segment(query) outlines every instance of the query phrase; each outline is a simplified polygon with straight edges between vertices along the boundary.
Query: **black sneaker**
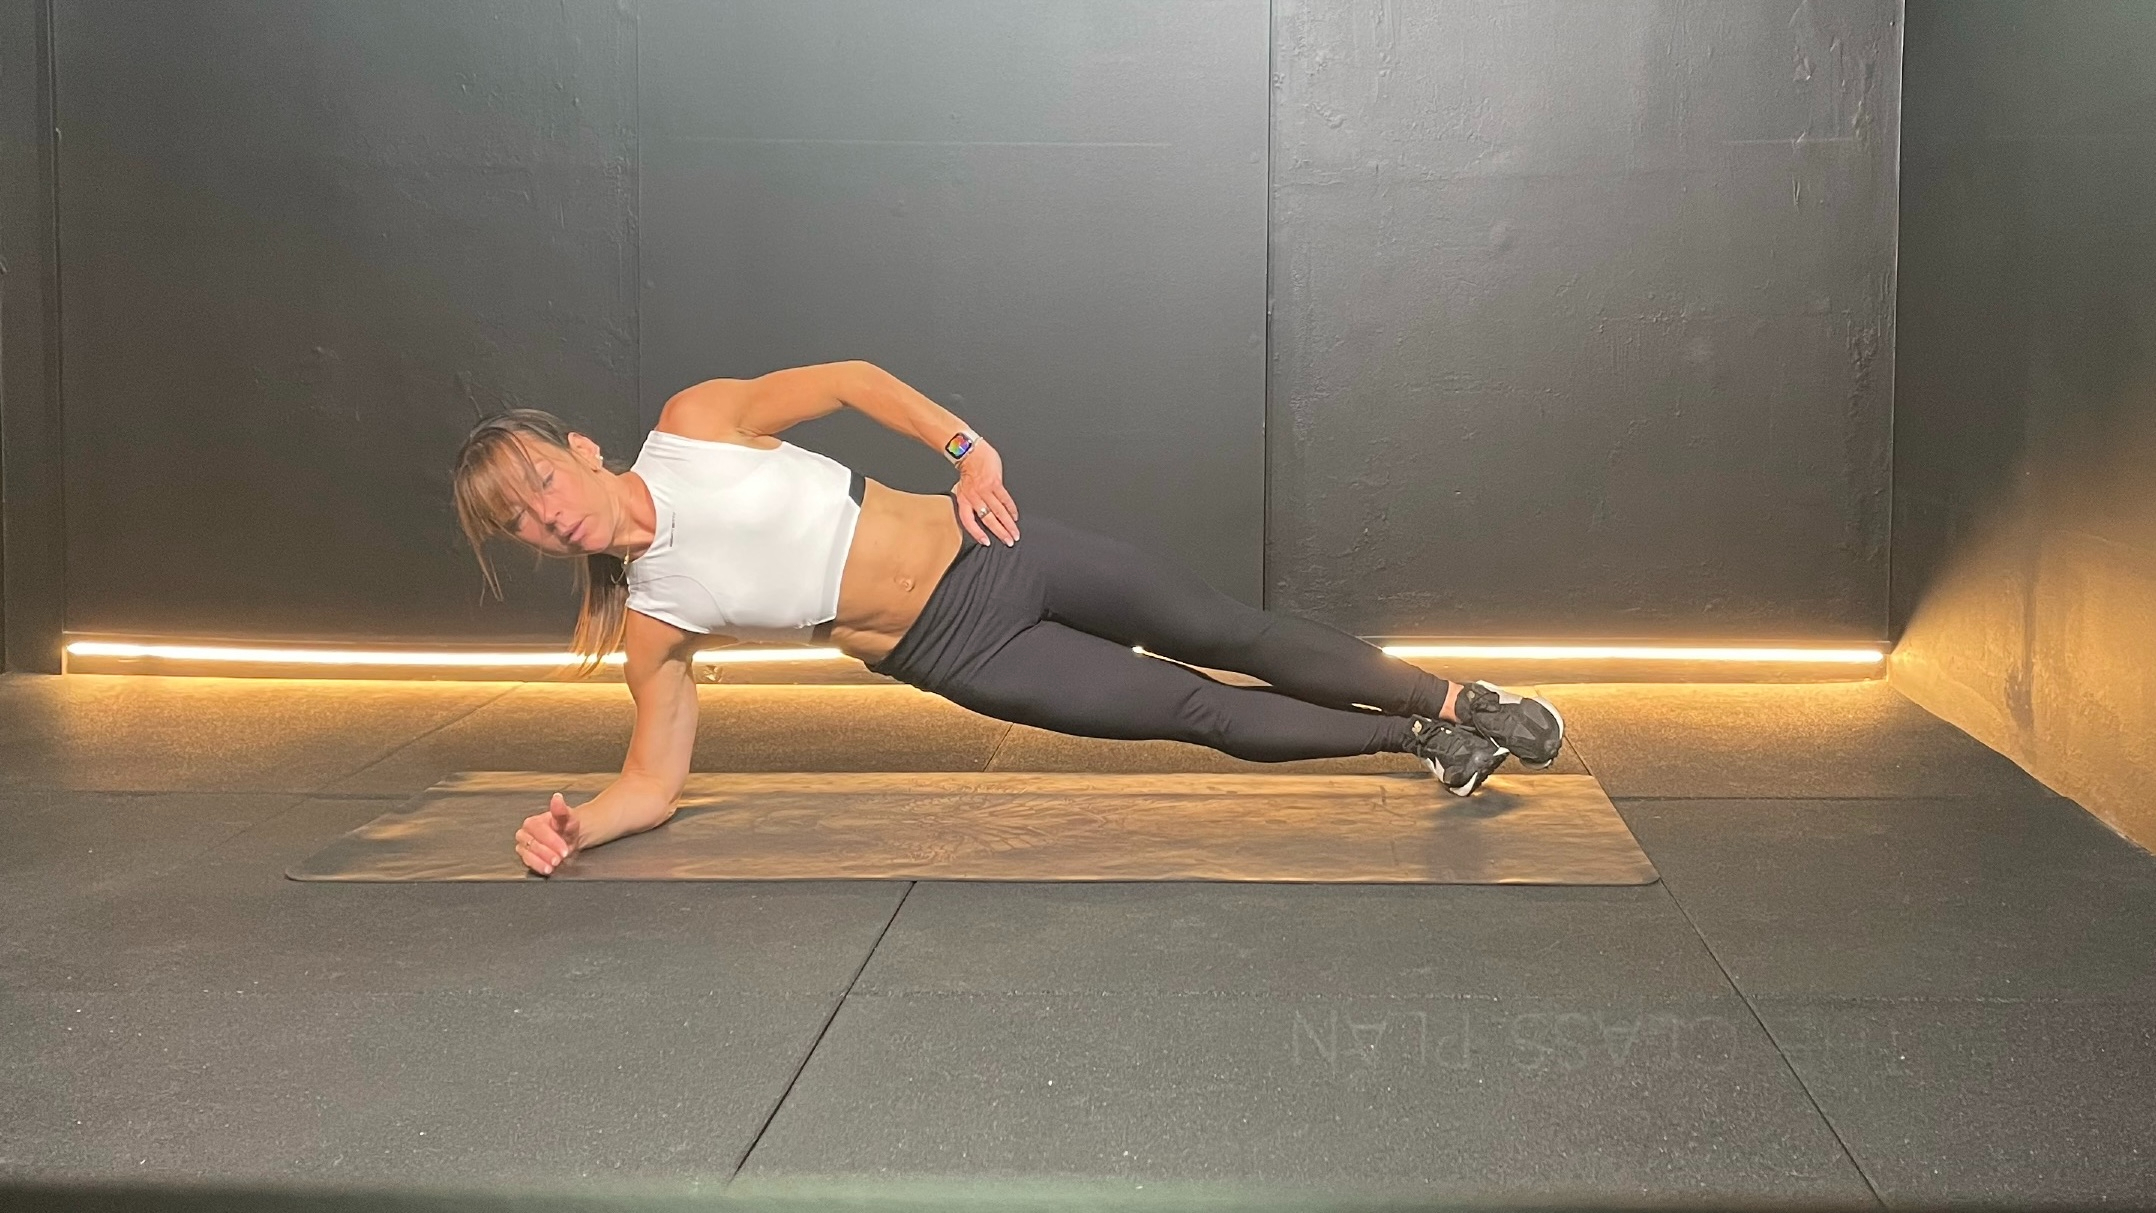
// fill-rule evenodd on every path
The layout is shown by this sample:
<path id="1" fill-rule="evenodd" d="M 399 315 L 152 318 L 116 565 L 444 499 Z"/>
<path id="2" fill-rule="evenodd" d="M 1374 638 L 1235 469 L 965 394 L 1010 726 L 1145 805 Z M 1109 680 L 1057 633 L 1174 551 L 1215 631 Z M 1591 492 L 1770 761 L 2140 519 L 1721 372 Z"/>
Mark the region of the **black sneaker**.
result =
<path id="1" fill-rule="evenodd" d="M 1460 695 L 1456 713 L 1466 726 L 1517 756 L 1523 765 L 1535 770 L 1546 769 L 1554 760 L 1562 745 L 1565 724 L 1555 708 L 1544 700 L 1512 694 L 1486 682 L 1467 683 Z"/>
<path id="2" fill-rule="evenodd" d="M 1456 795 L 1469 796 L 1504 760 L 1510 752 L 1502 746 L 1470 730 L 1454 724 L 1418 715 L 1411 717 L 1409 726 L 1411 751 Z"/>

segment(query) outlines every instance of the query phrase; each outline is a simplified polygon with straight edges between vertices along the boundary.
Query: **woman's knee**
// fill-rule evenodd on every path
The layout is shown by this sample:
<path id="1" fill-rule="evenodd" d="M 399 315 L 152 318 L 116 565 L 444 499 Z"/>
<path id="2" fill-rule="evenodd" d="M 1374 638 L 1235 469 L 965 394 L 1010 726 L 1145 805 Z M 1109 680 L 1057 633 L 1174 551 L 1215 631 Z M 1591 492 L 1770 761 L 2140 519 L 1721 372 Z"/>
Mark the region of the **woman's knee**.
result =
<path id="1" fill-rule="evenodd" d="M 1176 716 L 1178 739 L 1202 745 L 1239 757 L 1252 757 L 1256 740 L 1251 734 L 1247 712 L 1237 712 L 1237 695 L 1248 695 L 1247 690 L 1207 680 L 1192 687 L 1178 706 Z"/>
<path id="2" fill-rule="evenodd" d="M 1079 679 L 1042 677 L 1017 680 L 1007 678 L 955 683 L 944 688 L 940 694 L 966 709 L 999 720 L 1079 736 L 1118 739 L 1161 735 L 1147 730 L 1154 722 L 1144 695 L 1108 693 L 1109 687 Z"/>
<path id="3" fill-rule="evenodd" d="M 1222 644 L 1238 657 L 1249 658 L 1262 653 L 1270 636 L 1278 625 L 1279 617 L 1261 609 L 1244 607 L 1243 610 L 1226 613 L 1221 625 Z"/>
<path id="4" fill-rule="evenodd" d="M 1173 647 L 1162 645 L 1162 653 L 1177 660 L 1216 669 L 1245 670 L 1264 652 L 1277 617 L 1227 598 L 1215 609 L 1192 613 L 1191 620 L 1177 630 Z"/>

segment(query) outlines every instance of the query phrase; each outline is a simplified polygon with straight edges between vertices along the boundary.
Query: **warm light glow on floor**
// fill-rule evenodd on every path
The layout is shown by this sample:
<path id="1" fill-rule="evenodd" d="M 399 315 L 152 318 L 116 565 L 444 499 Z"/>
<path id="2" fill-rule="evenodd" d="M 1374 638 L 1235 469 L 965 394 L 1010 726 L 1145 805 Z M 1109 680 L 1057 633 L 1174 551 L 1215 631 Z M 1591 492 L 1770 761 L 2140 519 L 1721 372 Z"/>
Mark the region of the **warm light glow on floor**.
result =
<path id="1" fill-rule="evenodd" d="M 540 651 L 360 650 L 77 641 L 68 644 L 65 651 L 75 656 L 273 665 L 374 666 L 454 668 L 563 667 L 579 661 L 573 653 Z M 1872 648 L 1833 648 L 1548 644 L 1460 644 L 1401 644 L 1380 646 L 1385 653 L 1397 657 L 1545 661 L 1629 660 L 1691 662 L 1878 664 L 1886 655 Z M 692 660 L 706 664 L 843 660 L 846 656 L 837 648 L 703 649 Z M 620 665 L 625 658 L 618 652 L 602 658 L 603 665 Z"/>

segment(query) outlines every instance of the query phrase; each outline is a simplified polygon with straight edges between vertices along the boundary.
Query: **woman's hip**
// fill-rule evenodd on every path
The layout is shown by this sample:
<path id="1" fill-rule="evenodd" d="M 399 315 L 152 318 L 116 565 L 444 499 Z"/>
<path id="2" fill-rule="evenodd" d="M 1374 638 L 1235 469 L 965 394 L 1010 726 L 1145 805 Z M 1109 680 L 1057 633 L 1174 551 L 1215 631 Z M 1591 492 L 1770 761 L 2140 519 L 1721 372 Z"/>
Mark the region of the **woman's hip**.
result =
<path id="1" fill-rule="evenodd" d="M 1173 602 L 1186 614 L 1215 617 L 1247 610 L 1203 583 L 1195 574 L 1152 552 L 1043 514 L 1029 513 L 1022 518 L 1018 543 L 984 545 L 969 535 L 898 645 L 870 669 L 935 692 L 985 661 L 1020 632 L 1046 617 L 1127 644 L 1122 633 L 1161 613 L 1153 598 Z"/>
<path id="2" fill-rule="evenodd" d="M 1043 617 L 1043 587 L 1026 549 L 1031 538 L 1023 536 L 1016 545 L 984 545 L 966 534 L 957 553 L 929 595 L 918 616 L 888 655 L 869 666 L 870 670 L 931 691 L 939 691 L 1002 647 L 1013 636 Z"/>

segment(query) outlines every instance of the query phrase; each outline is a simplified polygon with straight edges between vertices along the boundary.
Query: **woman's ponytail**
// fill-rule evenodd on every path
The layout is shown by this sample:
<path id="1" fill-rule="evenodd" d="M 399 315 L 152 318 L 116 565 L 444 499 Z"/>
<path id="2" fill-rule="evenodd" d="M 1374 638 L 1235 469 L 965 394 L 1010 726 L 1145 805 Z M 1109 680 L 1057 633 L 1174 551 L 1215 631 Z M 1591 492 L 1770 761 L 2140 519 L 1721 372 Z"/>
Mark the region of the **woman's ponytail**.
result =
<path id="1" fill-rule="evenodd" d="M 580 611 L 571 647 L 581 660 L 576 672 L 578 677 L 587 676 L 600 665 L 604 657 L 621 646 L 625 631 L 628 588 L 625 561 L 612 553 L 592 553 L 585 557 L 579 568 Z"/>

